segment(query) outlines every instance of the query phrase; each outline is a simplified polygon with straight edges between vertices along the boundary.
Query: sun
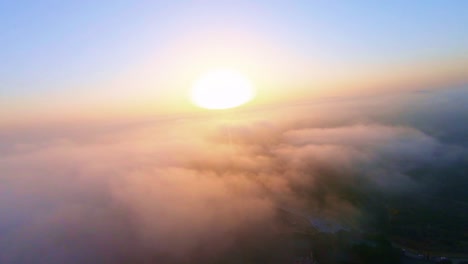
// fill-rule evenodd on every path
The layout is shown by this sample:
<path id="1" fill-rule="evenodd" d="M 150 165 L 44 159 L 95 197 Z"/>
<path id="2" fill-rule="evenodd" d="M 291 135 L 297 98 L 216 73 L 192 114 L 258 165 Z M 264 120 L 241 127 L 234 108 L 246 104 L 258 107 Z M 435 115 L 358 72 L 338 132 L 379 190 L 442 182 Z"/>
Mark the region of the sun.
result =
<path id="1" fill-rule="evenodd" d="M 191 90 L 191 99 L 194 104 L 200 107 L 208 109 L 225 109 L 237 107 L 248 102 L 254 97 L 255 93 L 252 83 L 243 75 L 237 71 L 225 69 L 220 69 L 207 72 L 196 80 Z"/>

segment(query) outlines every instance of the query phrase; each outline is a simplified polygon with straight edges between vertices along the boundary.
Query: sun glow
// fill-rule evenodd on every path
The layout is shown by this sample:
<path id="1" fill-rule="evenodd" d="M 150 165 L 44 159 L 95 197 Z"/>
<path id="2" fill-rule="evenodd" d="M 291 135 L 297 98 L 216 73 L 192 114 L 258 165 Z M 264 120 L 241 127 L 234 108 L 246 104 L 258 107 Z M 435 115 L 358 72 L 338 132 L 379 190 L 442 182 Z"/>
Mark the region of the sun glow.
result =
<path id="1" fill-rule="evenodd" d="M 200 107 L 210 109 L 225 109 L 239 106 L 251 100 L 254 96 L 254 89 L 252 83 L 244 76 L 240 73 L 235 71 L 222 69 L 224 70 L 213 70 L 201 76 L 194 84 L 191 91 L 191 99 L 193 103 Z"/>

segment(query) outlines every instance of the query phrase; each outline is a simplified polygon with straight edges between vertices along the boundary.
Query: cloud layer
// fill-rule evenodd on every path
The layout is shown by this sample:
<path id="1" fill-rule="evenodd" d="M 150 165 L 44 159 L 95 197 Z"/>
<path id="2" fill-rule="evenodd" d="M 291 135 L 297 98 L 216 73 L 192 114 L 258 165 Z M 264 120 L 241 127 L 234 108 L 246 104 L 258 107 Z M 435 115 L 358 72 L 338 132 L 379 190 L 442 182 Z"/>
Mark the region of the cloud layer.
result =
<path id="1" fill-rule="evenodd" d="M 0 160 L 1 181 L 0 188 L 0 263 L 192 263 L 196 260 L 207 263 L 233 258 L 248 263 L 242 252 L 253 252 L 275 246 L 273 237 L 283 231 L 276 218 L 278 207 L 312 219 L 324 219 L 349 228 L 359 228 L 368 216 L 358 200 L 371 200 L 374 193 L 410 192 L 423 187 L 407 173 L 414 168 L 450 163 L 464 154 L 463 148 L 447 144 L 408 124 L 389 122 L 389 118 L 368 117 L 357 106 L 344 103 L 333 111 L 328 111 L 338 103 L 318 107 L 309 105 L 280 109 L 266 109 L 219 118 L 215 117 L 185 118 L 115 126 L 82 126 L 78 129 L 42 128 L 27 132 L 4 130 Z M 274 260 L 288 256 L 287 247 L 281 245 L 275 253 L 269 253 Z"/>

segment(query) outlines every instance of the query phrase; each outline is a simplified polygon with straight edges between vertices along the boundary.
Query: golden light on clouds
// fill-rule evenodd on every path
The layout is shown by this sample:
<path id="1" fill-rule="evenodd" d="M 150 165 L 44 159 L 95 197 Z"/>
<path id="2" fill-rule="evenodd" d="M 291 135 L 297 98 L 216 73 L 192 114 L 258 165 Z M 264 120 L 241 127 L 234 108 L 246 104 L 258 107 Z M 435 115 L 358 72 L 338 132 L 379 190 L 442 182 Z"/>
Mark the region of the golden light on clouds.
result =
<path id="1" fill-rule="evenodd" d="M 200 107 L 208 109 L 226 109 L 236 107 L 246 103 L 254 97 L 255 93 L 253 85 L 249 79 L 239 72 L 233 70 L 223 69 L 219 69 L 210 71 L 201 76 L 198 80 L 196 80 L 191 90 L 191 99 L 194 104 Z"/>

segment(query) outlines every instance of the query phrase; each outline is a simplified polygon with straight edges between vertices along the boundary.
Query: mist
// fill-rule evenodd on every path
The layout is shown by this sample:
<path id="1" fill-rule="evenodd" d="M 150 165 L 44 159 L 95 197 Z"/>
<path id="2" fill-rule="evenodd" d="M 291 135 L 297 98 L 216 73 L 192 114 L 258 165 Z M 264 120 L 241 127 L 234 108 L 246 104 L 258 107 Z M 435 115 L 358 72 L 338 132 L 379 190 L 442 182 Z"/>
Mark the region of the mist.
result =
<path id="1" fill-rule="evenodd" d="M 133 122 L 90 124 L 72 124 L 67 127 L 57 126 L 2 127 L 0 134 L 0 263 L 222 263 L 254 261 L 251 252 L 267 250 L 269 261 L 280 263 L 294 254 L 276 239 L 288 230 L 278 221 L 278 209 L 285 210 L 309 219 L 312 225 L 317 220 L 332 223 L 337 229 L 365 229 L 373 220 L 373 214 L 367 210 L 369 203 L 386 195 L 413 195 L 417 193 L 437 193 L 439 187 L 423 177 L 414 177 L 412 171 L 421 168 L 436 168 L 454 166 L 467 161 L 467 126 L 460 120 L 467 120 L 467 102 L 458 95 L 467 93 L 465 88 L 445 91 L 403 94 L 382 97 L 340 98 L 318 103 L 305 103 L 288 106 L 270 106 L 258 109 L 217 115 L 202 115 Z M 453 118 L 453 113 L 458 113 L 460 118 Z"/>

